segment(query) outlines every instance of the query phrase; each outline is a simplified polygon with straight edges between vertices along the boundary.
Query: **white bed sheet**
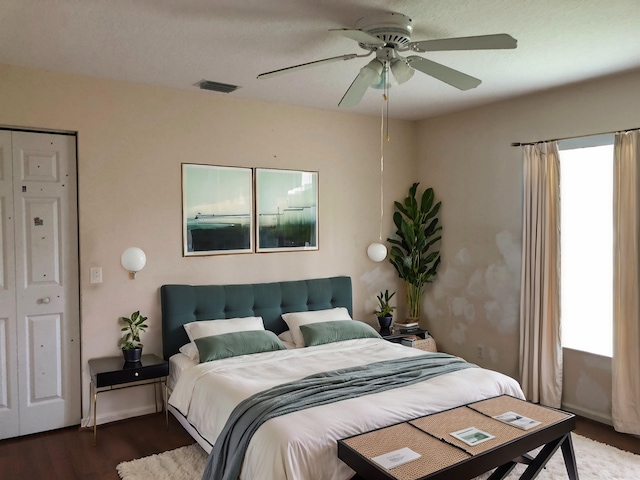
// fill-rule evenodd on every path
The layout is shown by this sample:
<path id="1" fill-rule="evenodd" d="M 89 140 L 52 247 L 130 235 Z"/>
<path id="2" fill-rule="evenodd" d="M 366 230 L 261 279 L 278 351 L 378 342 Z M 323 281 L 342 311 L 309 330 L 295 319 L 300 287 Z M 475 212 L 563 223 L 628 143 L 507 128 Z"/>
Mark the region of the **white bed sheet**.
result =
<path id="1" fill-rule="evenodd" d="M 524 399 L 519 385 L 514 379 L 494 371 L 477 368 L 470 368 L 433 378 L 425 382 L 299 411 L 266 421 L 256 432 L 249 445 L 242 469 L 241 479 L 282 480 L 345 480 L 351 478 L 354 472 L 337 458 L 337 440 L 349 436 L 504 393 Z M 315 373 L 402 357 L 424 354 L 425 352 L 378 339 L 359 339 L 300 349 L 264 353 L 231 358 L 197 365 L 182 372 L 169 401 L 172 406 L 182 413 L 206 440 L 212 445 L 234 407 L 245 398 L 278 384 L 296 380 Z"/>
<path id="2" fill-rule="evenodd" d="M 190 359 L 188 356 L 181 353 L 177 353 L 169 358 L 169 375 L 167 379 L 167 386 L 172 390 L 173 390 L 182 372 L 194 366 L 198 365 L 198 362 Z"/>

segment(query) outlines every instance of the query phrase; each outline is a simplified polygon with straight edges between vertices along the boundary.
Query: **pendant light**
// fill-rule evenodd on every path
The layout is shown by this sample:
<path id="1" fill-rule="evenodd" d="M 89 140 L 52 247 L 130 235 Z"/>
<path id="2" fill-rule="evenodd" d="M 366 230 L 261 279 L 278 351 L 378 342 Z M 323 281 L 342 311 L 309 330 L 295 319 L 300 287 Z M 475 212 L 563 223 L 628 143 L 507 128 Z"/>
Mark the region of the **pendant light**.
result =
<path id="1" fill-rule="evenodd" d="M 370 244 L 367 249 L 367 254 L 370 259 L 375 262 L 381 262 L 387 257 L 387 248 L 382 242 L 382 228 L 384 212 L 384 184 L 383 180 L 384 176 L 384 140 L 389 141 L 388 130 L 388 93 L 390 85 L 384 79 L 388 78 L 389 68 L 389 63 L 385 62 L 383 74 L 382 74 L 384 89 L 381 113 L 380 150 L 380 214 L 379 237 L 379 241 Z M 387 117 L 387 133 L 385 138 L 385 112 Z"/>

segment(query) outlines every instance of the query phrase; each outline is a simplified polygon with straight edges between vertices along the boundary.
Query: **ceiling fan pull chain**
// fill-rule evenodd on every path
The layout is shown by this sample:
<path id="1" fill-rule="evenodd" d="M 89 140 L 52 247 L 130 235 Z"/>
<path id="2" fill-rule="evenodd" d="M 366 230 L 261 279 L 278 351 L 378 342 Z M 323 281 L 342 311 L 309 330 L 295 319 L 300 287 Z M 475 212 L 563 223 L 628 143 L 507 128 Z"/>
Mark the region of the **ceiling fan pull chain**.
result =
<path id="1" fill-rule="evenodd" d="M 383 93 L 382 97 L 383 101 L 381 105 L 381 134 L 380 151 L 381 155 L 380 160 L 380 213 L 379 236 L 379 240 L 382 244 L 382 227 L 384 211 L 384 203 L 383 199 L 384 195 L 383 189 L 384 167 L 384 142 L 385 120 L 384 122 L 385 105 L 387 97 L 386 93 Z"/>

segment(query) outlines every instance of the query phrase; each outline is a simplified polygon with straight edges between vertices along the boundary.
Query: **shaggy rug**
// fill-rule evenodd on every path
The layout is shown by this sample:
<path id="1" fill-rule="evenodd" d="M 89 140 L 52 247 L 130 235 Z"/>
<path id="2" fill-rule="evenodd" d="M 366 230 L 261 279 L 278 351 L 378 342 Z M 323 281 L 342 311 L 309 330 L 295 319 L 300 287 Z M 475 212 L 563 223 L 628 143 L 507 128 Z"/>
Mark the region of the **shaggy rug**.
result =
<path id="1" fill-rule="evenodd" d="M 124 480 L 200 480 L 208 456 L 199 445 L 195 444 L 174 450 L 131 461 L 120 463 L 117 467 L 118 475 Z M 578 467 L 579 476 L 581 480 L 623 480 L 640 479 L 640 456 L 573 434 L 573 441 Z M 568 479 L 560 448 L 537 478 L 539 480 L 564 480 Z M 512 479 L 518 478 L 524 470 L 524 466 L 519 465 L 507 478 Z M 489 473 L 477 478 L 478 480 L 487 478 Z"/>

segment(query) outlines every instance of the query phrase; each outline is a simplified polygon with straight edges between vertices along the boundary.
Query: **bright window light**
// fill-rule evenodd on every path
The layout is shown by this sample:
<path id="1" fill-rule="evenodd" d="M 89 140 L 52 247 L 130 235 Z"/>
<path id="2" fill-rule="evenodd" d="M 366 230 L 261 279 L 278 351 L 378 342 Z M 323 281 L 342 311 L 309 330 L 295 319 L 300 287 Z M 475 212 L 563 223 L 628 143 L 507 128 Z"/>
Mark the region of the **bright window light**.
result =
<path id="1" fill-rule="evenodd" d="M 562 346 L 573 349 L 611 357 L 613 343 L 613 145 L 560 150 L 561 244 L 561 306 Z"/>

